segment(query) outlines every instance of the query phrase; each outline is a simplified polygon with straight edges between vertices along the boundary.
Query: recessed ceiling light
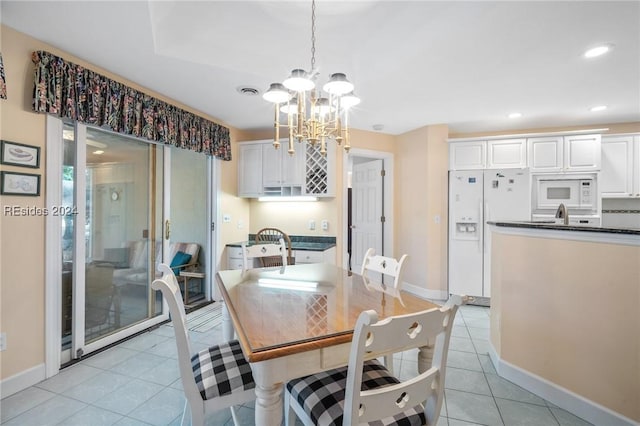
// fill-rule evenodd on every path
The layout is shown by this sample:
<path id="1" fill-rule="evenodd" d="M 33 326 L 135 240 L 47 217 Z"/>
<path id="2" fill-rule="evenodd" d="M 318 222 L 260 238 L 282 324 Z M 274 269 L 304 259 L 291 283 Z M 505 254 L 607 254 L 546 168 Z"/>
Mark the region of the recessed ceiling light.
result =
<path id="1" fill-rule="evenodd" d="M 372 126 L 373 130 L 378 131 L 380 131 L 384 129 L 384 125 L 382 124 L 375 124 Z"/>
<path id="2" fill-rule="evenodd" d="M 585 59 L 586 58 L 592 58 L 600 56 L 610 51 L 613 46 L 614 45 L 608 44 L 604 44 L 602 45 L 596 46 L 587 50 L 584 54 Z"/>
<path id="3" fill-rule="evenodd" d="M 508 114 L 508 118 L 512 119 L 514 118 L 518 118 L 522 117 L 522 113 L 517 112 L 513 112 L 513 113 Z"/>
<path id="4" fill-rule="evenodd" d="M 607 109 L 607 106 L 605 105 L 598 105 L 600 106 L 595 106 L 591 108 L 590 109 L 591 112 L 594 112 L 603 111 Z"/>
<path id="5" fill-rule="evenodd" d="M 104 153 L 104 151 L 102 150 L 97 150 L 92 152 L 95 153 L 93 154 L 100 155 Z"/>

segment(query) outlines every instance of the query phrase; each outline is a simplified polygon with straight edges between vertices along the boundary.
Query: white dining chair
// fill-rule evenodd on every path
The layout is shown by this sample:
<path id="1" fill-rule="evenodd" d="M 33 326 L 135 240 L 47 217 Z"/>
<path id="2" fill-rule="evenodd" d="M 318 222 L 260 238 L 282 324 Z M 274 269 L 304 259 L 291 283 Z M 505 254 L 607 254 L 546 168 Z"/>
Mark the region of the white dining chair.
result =
<path id="1" fill-rule="evenodd" d="M 243 268 L 242 273 L 249 269 L 253 269 L 253 258 L 263 258 L 264 262 L 262 264 L 265 266 L 280 266 L 280 273 L 284 273 L 287 265 L 287 248 L 284 239 L 280 238 L 277 243 L 263 243 L 248 245 L 244 242 L 241 244 L 243 257 Z"/>
<path id="2" fill-rule="evenodd" d="M 375 254 L 375 249 L 369 248 L 365 254 L 364 259 L 362 264 L 361 275 L 370 278 L 369 273 L 372 272 L 379 273 L 383 275 L 387 275 L 393 278 L 393 287 L 399 290 L 401 286 L 402 270 L 405 260 L 409 257 L 406 253 L 398 260 L 394 258 Z"/>
<path id="3" fill-rule="evenodd" d="M 361 274 L 366 282 L 371 279 L 370 272 L 377 273 L 381 275 L 375 278 L 383 281 L 382 276 L 387 275 L 393 278 L 393 288 L 399 291 L 402 285 L 402 281 L 401 281 L 404 262 L 409 257 L 405 253 L 398 261 L 394 258 L 375 254 L 375 248 L 369 248 L 365 254 L 362 265 Z M 391 353 L 384 357 L 385 361 L 385 365 L 393 374 L 393 354 Z"/>
<path id="4" fill-rule="evenodd" d="M 448 348 L 455 315 L 460 305 L 466 303 L 467 297 L 453 295 L 443 307 L 401 316 L 391 317 L 378 321 L 378 314 L 374 310 L 362 311 L 355 326 L 348 366 L 326 371 L 290 381 L 285 387 L 285 417 L 287 425 L 294 426 L 296 415 L 306 425 L 353 425 L 371 423 L 378 425 L 435 425 L 439 417 L 443 399 Z M 364 360 L 388 351 L 400 351 L 423 346 L 433 347 L 432 363 L 429 369 L 407 380 L 402 381 L 395 377 L 376 359 Z"/>
<path id="5" fill-rule="evenodd" d="M 249 364 L 246 360 L 238 341 L 233 341 L 210 347 L 194 354 L 192 352 L 187 326 L 185 310 L 177 280 L 171 268 L 165 264 L 160 264 L 158 269 L 163 273 L 162 277 L 153 281 L 151 288 L 161 291 L 168 304 L 174 330 L 178 352 L 179 368 L 186 399 L 182 420 L 183 425 L 188 424 L 188 413 L 193 426 L 203 426 L 208 413 L 230 407 L 234 423 L 238 424 L 233 406 L 249 402 L 255 399 L 255 384 Z"/>

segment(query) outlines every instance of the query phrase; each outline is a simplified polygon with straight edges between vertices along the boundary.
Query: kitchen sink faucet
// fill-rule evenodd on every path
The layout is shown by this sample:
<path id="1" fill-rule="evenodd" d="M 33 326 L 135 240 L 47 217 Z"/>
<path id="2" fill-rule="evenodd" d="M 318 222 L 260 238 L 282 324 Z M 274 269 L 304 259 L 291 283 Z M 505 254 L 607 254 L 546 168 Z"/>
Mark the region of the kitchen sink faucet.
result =
<path id="1" fill-rule="evenodd" d="M 568 225 L 569 223 L 569 216 L 566 208 L 564 204 L 560 203 L 555 215 L 555 218 L 560 218 L 564 219 L 564 225 Z"/>

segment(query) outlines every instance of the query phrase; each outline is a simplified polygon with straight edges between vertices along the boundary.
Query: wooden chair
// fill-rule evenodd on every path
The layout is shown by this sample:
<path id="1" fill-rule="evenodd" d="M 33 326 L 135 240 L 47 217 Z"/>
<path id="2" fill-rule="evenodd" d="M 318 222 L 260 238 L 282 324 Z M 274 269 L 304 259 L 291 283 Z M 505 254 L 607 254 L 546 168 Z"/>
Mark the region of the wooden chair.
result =
<path id="1" fill-rule="evenodd" d="M 275 228 L 264 228 L 259 230 L 255 237 L 255 243 L 259 244 L 262 243 L 270 243 L 277 244 L 281 238 L 284 239 L 287 250 L 287 264 L 291 265 L 295 263 L 295 259 L 292 255 L 291 242 L 290 237 L 285 233 L 279 229 Z M 268 266 L 281 266 L 281 260 L 277 257 L 272 258 L 264 257 L 260 258 L 260 262 L 263 267 Z"/>
<path id="2" fill-rule="evenodd" d="M 390 276 L 394 278 L 393 287 L 400 290 L 401 282 L 402 267 L 408 255 L 404 254 L 399 261 L 394 258 L 379 255 L 375 255 L 375 251 L 373 248 L 369 248 L 366 253 L 362 264 L 361 275 L 369 279 L 369 272 L 374 272 Z"/>
<path id="3" fill-rule="evenodd" d="M 181 424 L 187 424 L 187 403 L 190 407 L 191 425 L 204 425 L 207 413 L 225 408 L 231 408 L 234 423 L 238 424 L 233 406 L 255 400 L 255 385 L 249 364 L 245 359 L 238 341 L 232 341 L 206 349 L 192 355 L 192 351 L 187 328 L 185 311 L 179 287 L 172 269 L 167 264 L 160 264 L 158 269 L 163 273 L 162 277 L 154 280 L 151 286 L 154 290 L 161 291 L 168 304 L 173 324 L 178 352 L 178 360 L 182 383 L 186 398 L 185 407 Z"/>
<path id="4" fill-rule="evenodd" d="M 466 302 L 466 297 L 453 295 L 443 307 L 401 316 L 391 317 L 378 321 L 377 313 L 372 310 L 361 312 L 355 327 L 348 366 L 319 373 L 290 381 L 285 388 L 285 412 L 287 425 L 295 425 L 295 413 L 305 425 L 356 425 L 376 421 L 376 424 L 408 424 L 435 425 L 439 417 L 443 399 L 448 348 L 455 315 L 459 306 Z M 401 351 L 422 346 L 429 346 L 434 348 L 432 364 L 429 369 L 406 381 L 401 381 L 395 377 L 376 359 L 365 361 L 365 357 L 369 358 L 388 351 Z"/>
<path id="5" fill-rule="evenodd" d="M 284 239 L 280 238 L 278 243 L 261 243 L 248 246 L 244 242 L 241 244 L 243 256 L 243 274 L 247 269 L 251 269 L 253 265 L 253 258 L 258 258 L 265 261 L 261 263 L 263 267 L 281 266 L 280 273 L 284 273 L 287 263 L 287 249 L 285 245 Z"/>

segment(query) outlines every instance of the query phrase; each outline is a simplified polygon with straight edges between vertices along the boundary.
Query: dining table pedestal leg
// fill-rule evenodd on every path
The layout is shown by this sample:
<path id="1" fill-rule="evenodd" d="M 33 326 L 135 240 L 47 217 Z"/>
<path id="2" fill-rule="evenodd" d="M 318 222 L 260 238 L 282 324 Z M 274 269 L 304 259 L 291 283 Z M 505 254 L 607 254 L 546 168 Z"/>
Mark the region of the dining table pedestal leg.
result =
<path id="1" fill-rule="evenodd" d="M 283 387 L 281 383 L 267 386 L 256 383 L 255 422 L 256 426 L 266 426 L 281 425 L 283 418 L 283 401 L 282 399 Z"/>

